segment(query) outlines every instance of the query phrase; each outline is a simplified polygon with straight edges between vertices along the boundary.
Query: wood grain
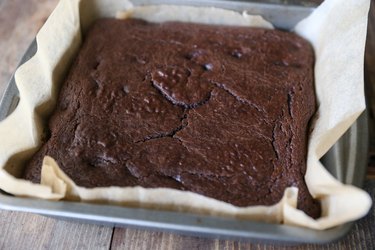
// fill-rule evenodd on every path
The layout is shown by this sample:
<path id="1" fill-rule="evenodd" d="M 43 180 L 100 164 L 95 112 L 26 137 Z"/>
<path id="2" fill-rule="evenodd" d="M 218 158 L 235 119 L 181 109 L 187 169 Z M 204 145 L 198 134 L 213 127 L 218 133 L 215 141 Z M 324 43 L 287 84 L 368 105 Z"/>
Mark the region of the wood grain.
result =
<path id="1" fill-rule="evenodd" d="M 356 223 L 350 234 L 343 239 L 335 243 L 324 245 L 312 245 L 284 246 L 268 244 L 259 244 L 252 242 L 243 242 L 214 239 L 208 239 L 158 232 L 125 228 L 114 228 L 66 221 L 18 212 L 0 211 L 0 249 L 142 249 L 224 249 L 228 250 L 235 249 L 375 249 L 375 211 L 374 206 L 369 215 L 365 218 Z M 0 97 L 6 84 L 27 47 L 30 43 L 39 29 L 48 17 L 58 0 L 0 0 Z M 368 106 L 374 108 L 370 113 L 374 119 L 375 102 L 375 10 L 372 9 L 366 53 L 366 78 L 367 82 L 366 89 L 368 96 Z M 375 200 L 375 181 L 366 181 L 366 188 Z M 372 150 L 374 157 L 370 164 L 374 166 L 371 170 L 375 178 L 375 145 L 374 134 L 372 134 Z M 274 0 L 278 1 L 292 1 L 290 0 Z"/>
<path id="2" fill-rule="evenodd" d="M 147 249 L 161 250 L 168 249 L 213 249 L 217 248 L 218 244 L 218 240 L 215 240 L 202 238 L 186 236 L 175 234 L 159 232 L 155 232 L 143 230 L 131 229 L 116 228 L 114 232 L 111 248 L 115 250 L 120 249 L 130 249 L 128 250 Z"/>
<path id="3" fill-rule="evenodd" d="M 0 97 L 1 97 L 7 83 L 24 53 L 34 38 L 37 32 L 44 23 L 59 0 L 0 0 L 0 53 L 1 57 L 0 78 Z"/>
<path id="4" fill-rule="evenodd" d="M 1 227 L 0 232 L 0 249 L 87 249 L 109 249 L 113 230 L 111 227 L 108 227 L 63 221 L 31 214 L 27 213 L 0 211 L 0 223 Z"/>

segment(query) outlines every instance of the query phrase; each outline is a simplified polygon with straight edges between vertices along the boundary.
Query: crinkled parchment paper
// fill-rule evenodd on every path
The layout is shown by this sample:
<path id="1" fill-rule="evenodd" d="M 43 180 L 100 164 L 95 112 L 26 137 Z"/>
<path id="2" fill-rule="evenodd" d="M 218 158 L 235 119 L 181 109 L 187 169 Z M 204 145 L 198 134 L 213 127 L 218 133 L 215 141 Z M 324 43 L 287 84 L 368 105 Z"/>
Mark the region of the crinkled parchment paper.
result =
<path id="1" fill-rule="evenodd" d="M 319 105 L 318 116 L 309 144 L 306 179 L 307 185 L 312 195 L 322 202 L 323 216 L 315 221 L 301 211 L 296 209 L 298 189 L 293 187 L 287 188 L 281 201 L 273 206 L 256 206 L 241 208 L 193 193 L 164 188 L 147 189 L 140 187 L 116 187 L 88 189 L 75 185 L 71 179 L 64 174 L 52 158 L 46 157 L 43 164 L 41 184 L 34 184 L 25 180 L 18 179 L 22 172 L 24 163 L 35 151 L 40 144 L 43 128 L 43 121 L 53 108 L 57 95 L 56 90 L 61 82 L 81 44 L 81 30 L 84 31 L 95 18 L 106 16 L 115 16 L 120 11 L 121 18 L 132 17 L 140 18 L 155 22 L 166 21 L 178 21 L 233 25 L 255 26 L 272 28 L 272 26 L 261 18 L 220 9 L 210 8 L 159 6 L 133 7 L 129 1 L 107 0 L 61 0 L 57 7 L 37 36 L 38 51 L 32 59 L 20 67 L 16 73 L 16 80 L 21 96 L 20 102 L 16 110 L 0 124 L 0 188 L 14 195 L 34 197 L 55 200 L 77 200 L 193 212 L 298 225 L 316 229 L 324 229 L 365 216 L 371 206 L 371 200 L 367 193 L 357 188 L 340 183 L 327 172 L 319 160 L 365 109 L 363 85 L 363 62 L 368 10 L 371 0 L 327 0 L 308 17 L 296 26 L 295 31 L 312 43 L 316 53 L 315 78 L 317 96 Z"/>

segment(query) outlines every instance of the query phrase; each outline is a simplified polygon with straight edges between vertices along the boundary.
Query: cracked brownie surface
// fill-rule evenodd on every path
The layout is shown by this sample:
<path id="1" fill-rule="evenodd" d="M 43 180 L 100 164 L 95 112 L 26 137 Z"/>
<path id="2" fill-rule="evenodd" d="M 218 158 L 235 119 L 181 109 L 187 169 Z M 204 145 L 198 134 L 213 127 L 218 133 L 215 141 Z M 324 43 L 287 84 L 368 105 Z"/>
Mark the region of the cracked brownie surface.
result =
<path id="1" fill-rule="evenodd" d="M 53 157 L 64 172 L 79 185 L 84 187 L 119 186 L 167 187 L 194 192 L 239 206 L 262 205 L 272 205 L 280 200 L 286 187 L 294 186 L 299 188 L 298 207 L 313 217 L 320 216 L 320 206 L 310 195 L 305 183 L 307 137 L 308 123 L 315 110 L 315 100 L 313 82 L 313 51 L 308 43 L 294 34 L 276 30 L 180 23 L 151 24 L 141 20 L 125 20 L 103 19 L 96 22 L 88 33 L 80 52 L 61 90 L 56 108 L 49 122 L 50 137 L 27 165 L 24 177 L 34 182 L 40 182 L 40 169 L 44 155 Z"/>

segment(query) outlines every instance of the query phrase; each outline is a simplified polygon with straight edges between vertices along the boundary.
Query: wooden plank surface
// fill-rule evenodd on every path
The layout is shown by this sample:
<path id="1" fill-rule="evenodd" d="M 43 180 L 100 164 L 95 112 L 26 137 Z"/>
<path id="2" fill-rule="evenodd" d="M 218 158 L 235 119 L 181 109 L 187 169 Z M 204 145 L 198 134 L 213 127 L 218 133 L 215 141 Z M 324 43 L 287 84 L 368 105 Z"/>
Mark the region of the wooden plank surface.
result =
<path id="1" fill-rule="evenodd" d="M 24 53 L 34 38 L 37 32 L 44 23 L 49 15 L 59 0 L 29 0 L 25 1 L 21 0 L 1 0 L 0 5 L 0 67 L 0 96 L 2 96 L 5 86 Z"/>
<path id="2" fill-rule="evenodd" d="M 355 224 L 354 228 L 348 236 L 338 242 L 321 246 L 313 245 L 285 246 L 213 239 L 208 239 L 178 235 L 169 233 L 155 232 L 125 228 L 115 228 L 58 220 L 37 215 L 16 212 L 0 211 L 0 249 L 229 249 L 368 249 L 375 249 L 375 211 L 374 206 L 369 215 Z M 6 83 L 9 79 L 22 55 L 34 37 L 36 33 L 57 3 L 58 0 L 0 0 L 0 97 L 3 92 Z M 369 32 L 369 40 L 367 46 L 366 56 L 367 70 L 366 79 L 369 79 L 366 92 L 373 97 L 368 98 L 370 106 L 375 109 L 375 24 L 375 11 L 371 11 L 372 17 Z M 375 181 L 367 181 L 366 188 L 374 199 L 375 195 Z M 375 170 L 375 139 L 371 143 L 374 154 L 372 163 Z"/>
<path id="3" fill-rule="evenodd" d="M 0 232 L 0 249 L 59 249 L 63 250 L 68 249 L 109 249 L 112 236 L 113 228 L 95 225 L 90 225 L 59 220 L 31 214 L 27 213 L 12 212 L 0 211 L 0 223 L 1 227 Z"/>

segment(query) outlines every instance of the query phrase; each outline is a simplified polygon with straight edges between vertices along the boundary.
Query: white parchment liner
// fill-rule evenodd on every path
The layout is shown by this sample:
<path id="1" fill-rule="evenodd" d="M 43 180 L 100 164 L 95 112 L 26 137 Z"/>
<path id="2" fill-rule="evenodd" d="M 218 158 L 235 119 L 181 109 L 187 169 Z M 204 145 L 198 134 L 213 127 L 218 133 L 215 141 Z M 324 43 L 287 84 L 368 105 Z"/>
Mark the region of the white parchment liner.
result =
<path id="1" fill-rule="evenodd" d="M 56 101 L 57 90 L 82 42 L 81 31 L 86 29 L 95 18 L 113 16 L 122 10 L 121 17 L 135 17 L 155 22 L 166 21 L 179 21 L 229 25 L 257 26 L 271 28 L 271 25 L 261 18 L 220 9 L 173 6 L 151 6 L 134 8 L 128 0 L 61 0 L 37 36 L 38 51 L 35 56 L 17 70 L 15 77 L 21 96 L 20 102 L 16 110 L 0 124 L 0 188 L 14 195 L 40 198 L 52 200 L 80 200 L 84 201 L 193 212 L 298 225 L 316 229 L 325 229 L 365 216 L 371 205 L 371 199 L 367 193 L 353 186 L 344 185 L 333 178 L 325 169 L 319 160 L 338 139 L 353 123 L 365 108 L 363 85 L 363 62 L 368 10 L 371 0 L 327 0 L 308 17 L 296 26 L 295 31 L 312 43 L 316 54 L 315 76 L 316 90 L 319 105 L 317 121 L 309 142 L 306 182 L 311 194 L 322 202 L 323 216 L 315 221 L 296 208 L 298 188 L 287 188 L 281 201 L 273 206 L 256 206 L 241 208 L 193 193 L 164 188 L 147 189 L 140 187 L 115 187 L 90 189 L 76 186 L 70 178 L 64 174 L 52 158 L 46 157 L 43 164 L 41 185 L 17 178 L 23 171 L 24 162 L 34 153 L 40 144 L 43 127 L 42 122 L 51 111 Z"/>

